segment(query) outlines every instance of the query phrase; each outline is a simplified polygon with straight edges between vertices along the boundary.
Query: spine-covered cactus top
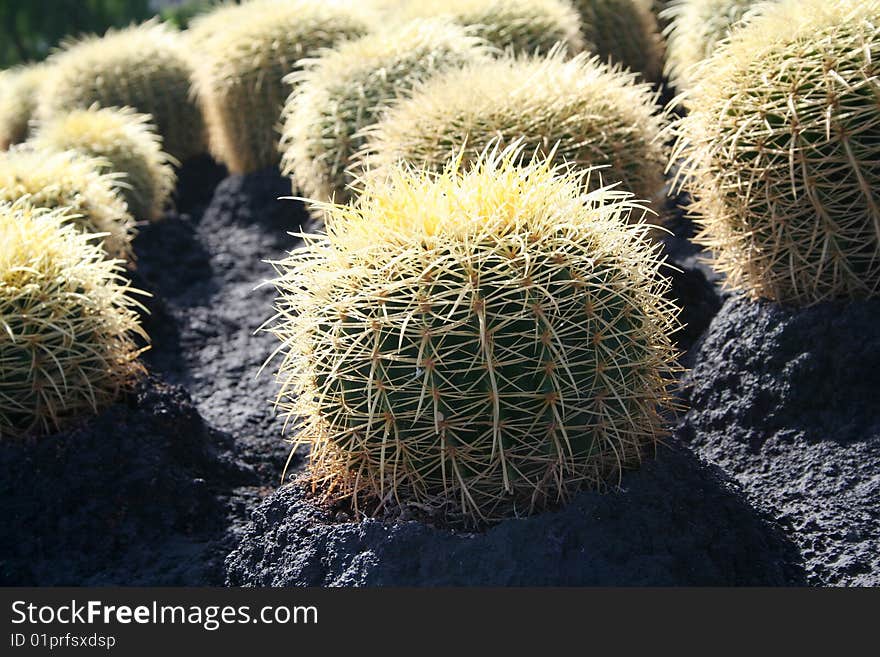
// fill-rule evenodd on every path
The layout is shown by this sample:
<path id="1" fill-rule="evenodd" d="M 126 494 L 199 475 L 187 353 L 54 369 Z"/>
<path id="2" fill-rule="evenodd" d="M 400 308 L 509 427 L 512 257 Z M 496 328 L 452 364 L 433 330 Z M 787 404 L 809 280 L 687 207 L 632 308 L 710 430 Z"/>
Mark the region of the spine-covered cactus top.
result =
<path id="1" fill-rule="evenodd" d="M 344 40 L 363 36 L 373 27 L 372 15 L 360 9 L 357 4 L 340 0 L 253 0 L 241 6 L 222 7 L 202 19 L 204 26 L 197 20 L 193 28 L 198 36 L 194 41 L 197 64 L 193 88 L 203 109 L 208 126 L 210 151 L 234 173 L 248 173 L 278 165 L 280 160 L 278 127 L 284 103 L 291 90 L 283 78 L 300 67 L 300 61 Z M 228 13 L 228 22 L 220 20 Z"/>
<path id="2" fill-rule="evenodd" d="M 352 197 L 347 187 L 354 179 L 347 170 L 355 153 L 363 146 L 364 138 L 359 131 L 374 122 L 389 103 L 405 95 L 416 84 L 441 72 L 490 59 L 490 49 L 460 26 L 440 19 L 416 19 L 389 31 L 380 31 L 342 45 L 307 63 L 304 71 L 288 76 L 294 91 L 286 105 L 282 140 L 284 173 L 293 176 L 294 185 L 310 198 L 346 202 Z"/>
<path id="3" fill-rule="evenodd" d="M 698 239 L 717 254 L 716 267 L 727 274 L 728 283 L 753 295 L 805 305 L 830 298 L 876 296 L 880 291 L 880 161 L 878 154 L 880 124 L 880 0 L 785 0 L 757 6 L 748 20 L 701 69 L 701 78 L 688 95 L 689 115 L 673 125 L 678 140 L 673 159 L 682 159 L 681 181 L 697 197 L 691 211 L 704 228 Z"/>
<path id="4" fill-rule="evenodd" d="M 50 432 L 108 405 L 144 371 L 137 358 L 147 339 L 140 326 L 135 302 L 119 261 L 108 260 L 95 237 L 81 233 L 71 223 L 68 209 L 36 209 L 24 200 L 11 204 L 0 201 L 0 392 L 0 439 L 31 437 Z"/>
<path id="5" fill-rule="evenodd" d="M 602 188 L 586 194 L 578 173 L 556 170 L 546 161 L 522 159 L 523 150 L 491 151 L 464 173 L 455 162 L 438 175 L 401 166 L 386 179 L 369 183 L 353 206 L 326 206 L 326 235 L 307 236 L 305 245 L 278 264 L 278 313 L 272 330 L 282 342 L 279 407 L 301 417 L 299 440 L 311 445 L 312 483 L 333 495 L 353 495 L 356 507 L 413 505 L 477 522 L 535 510 L 566 500 L 581 487 L 602 487 L 624 468 L 638 466 L 643 450 L 664 433 L 662 411 L 670 406 L 674 351 L 669 335 L 676 327 L 674 307 L 664 298 L 669 280 L 658 274 L 662 261 L 645 224 L 627 225 L 631 213 L 641 211 L 626 193 Z"/>
<path id="6" fill-rule="evenodd" d="M 29 131 L 29 123 L 35 112 L 39 90 L 47 74 L 48 67 L 44 65 L 28 65 L 0 72 L 0 150 L 8 149 L 11 145 L 26 141 Z"/>
<path id="7" fill-rule="evenodd" d="M 149 22 L 120 30 L 110 30 L 103 37 L 91 36 L 67 42 L 61 50 L 50 57 L 51 71 L 39 100 L 38 114 L 42 120 L 75 109 L 86 109 L 97 103 L 101 107 L 131 107 L 139 112 L 151 115 L 168 153 L 181 162 L 205 152 L 205 132 L 201 113 L 190 94 L 192 59 L 179 34 L 160 22 Z"/>

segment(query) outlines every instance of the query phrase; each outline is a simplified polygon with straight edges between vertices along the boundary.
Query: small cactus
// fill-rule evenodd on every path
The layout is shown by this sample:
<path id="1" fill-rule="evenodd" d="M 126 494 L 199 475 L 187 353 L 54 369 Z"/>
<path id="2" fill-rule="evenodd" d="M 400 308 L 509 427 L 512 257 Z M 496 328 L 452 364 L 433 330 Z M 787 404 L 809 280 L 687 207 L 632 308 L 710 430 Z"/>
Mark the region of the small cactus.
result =
<path id="1" fill-rule="evenodd" d="M 12 202 L 26 196 L 35 207 L 52 209 L 67 208 L 75 215 L 72 221 L 85 233 L 101 233 L 104 247 L 110 257 L 131 259 L 131 241 L 135 231 L 134 222 L 116 188 L 120 174 L 100 173 L 109 163 L 105 161 L 86 157 L 72 151 L 54 152 L 31 149 L 20 145 L 0 154 L 0 202 Z"/>
<path id="2" fill-rule="evenodd" d="M 703 229 L 698 240 L 716 253 L 715 267 L 727 275 L 727 283 L 752 295 L 804 306 L 827 299 L 877 296 L 880 292 L 880 161 L 877 157 L 880 111 L 880 0 L 785 0 L 758 6 L 739 30 L 702 66 L 700 79 L 686 95 L 690 113 L 670 127 L 677 138 L 672 161 L 682 160 L 678 183 L 687 187 L 697 200 L 690 210 Z"/>
<path id="3" fill-rule="evenodd" d="M 663 56 L 662 41 L 657 20 L 649 4 L 642 0 L 572 0 L 580 15 L 585 42 L 592 44 L 592 50 L 602 61 L 620 64 L 641 75 L 647 80 L 657 82 L 662 78 Z"/>
<path id="4" fill-rule="evenodd" d="M 369 133 L 369 138 L 360 155 L 360 168 L 378 177 L 399 161 L 408 161 L 435 171 L 442 170 L 449 158 L 464 145 L 464 164 L 476 158 L 492 140 L 501 139 L 505 144 L 521 138 L 527 150 L 547 156 L 555 147 L 555 161 L 581 168 L 607 166 L 590 177 L 594 185 L 617 183 L 640 199 L 655 202 L 658 213 L 662 206 L 666 155 L 658 137 L 663 125 L 654 101 L 656 95 L 649 85 L 637 82 L 635 75 L 603 64 L 583 53 L 567 61 L 558 51 L 545 58 L 504 58 L 486 63 L 480 63 L 434 77 L 416 89 L 410 98 L 397 103 Z"/>
<path id="5" fill-rule="evenodd" d="M 285 122 L 281 141 L 284 173 L 293 177 L 294 184 L 308 197 L 325 201 L 332 199 L 340 203 L 350 201 L 351 195 L 347 187 L 354 180 L 346 170 L 354 153 L 363 146 L 364 140 L 358 131 L 375 122 L 380 112 L 396 97 L 404 95 L 416 84 L 435 74 L 489 58 L 489 52 L 482 42 L 457 25 L 436 19 L 417 19 L 389 32 L 382 31 L 342 45 L 309 62 L 304 71 L 292 74 L 287 79 L 295 89 L 285 108 Z"/>
<path id="6" fill-rule="evenodd" d="M 205 152 L 205 131 L 201 112 L 190 96 L 190 80 L 192 73 L 192 60 L 179 35 L 164 24 L 149 21 L 143 24 L 115 31 L 110 29 L 103 37 L 91 36 L 65 43 L 63 49 L 50 56 L 51 69 L 38 106 L 38 115 L 43 121 L 74 109 L 87 109 L 94 104 L 104 107 L 132 107 L 138 112 L 151 115 L 163 142 L 165 151 L 181 162 Z"/>
<path id="7" fill-rule="evenodd" d="M 161 138 L 157 135 L 148 115 L 140 114 L 129 108 L 100 108 L 94 106 L 87 110 L 73 110 L 38 125 L 31 142 L 34 148 L 55 151 L 71 150 L 106 161 L 108 165 L 102 171 L 122 173 L 125 177 L 116 180 L 115 184 L 126 201 L 130 212 L 136 218 L 154 221 L 159 219 L 175 187 L 176 177 L 174 166 L 177 162 L 162 151 Z"/>
<path id="8" fill-rule="evenodd" d="M 12 145 L 25 141 L 29 133 L 29 123 L 35 112 L 39 88 L 46 76 L 48 68 L 44 65 L 28 65 L 0 72 L 0 150 L 6 150 Z"/>
<path id="9" fill-rule="evenodd" d="M 0 387 L 0 440 L 36 437 L 59 429 L 89 413 L 95 413 L 112 402 L 144 372 L 137 358 L 143 349 L 135 342 L 148 340 L 138 321 L 137 306 L 119 261 L 107 260 L 95 237 L 81 233 L 71 225 L 68 210 L 35 208 L 25 201 L 13 203 L 0 202 Z"/>
<path id="10" fill-rule="evenodd" d="M 371 0 L 371 4 L 391 22 L 403 22 L 418 18 L 443 18 L 474 29 L 474 34 L 499 49 L 510 49 L 522 54 L 548 53 L 557 43 L 563 43 L 569 54 L 578 53 L 587 47 L 580 32 L 580 20 L 569 0 L 421 0 L 417 1 L 399 0 Z"/>
<path id="11" fill-rule="evenodd" d="M 657 274 L 662 262 L 644 224 L 626 225 L 631 214 L 643 211 L 626 193 L 605 188 L 585 193 L 578 172 L 555 170 L 548 161 L 524 160 L 516 144 L 502 152 L 489 151 L 464 173 L 454 161 L 440 175 L 401 165 L 387 179 L 371 182 L 352 206 L 325 205 L 327 235 L 307 235 L 305 245 L 277 264 L 278 313 L 271 329 L 283 343 L 278 406 L 302 419 L 298 442 L 311 445 L 310 479 L 329 493 L 388 506 L 413 505 L 477 522 L 533 511 L 564 501 L 582 487 L 601 487 L 624 468 L 637 466 L 641 456 L 664 432 L 663 410 L 670 408 L 675 354 L 669 335 L 677 327 L 674 308 L 663 298 L 669 280 Z"/>
<path id="12" fill-rule="evenodd" d="M 304 0 L 253 0 L 245 5 L 223 7 L 195 22 L 194 30 L 203 34 L 197 38 L 198 63 L 194 79 L 194 90 L 202 106 L 209 127 L 209 142 L 212 153 L 234 173 L 251 173 L 263 168 L 277 166 L 280 160 L 278 125 L 284 103 L 291 89 L 282 80 L 298 68 L 302 60 L 345 39 L 358 37 L 367 33 L 372 24 L 370 15 L 345 2 Z M 223 28 L 223 12 L 229 12 L 229 21 Z"/>
<path id="13" fill-rule="evenodd" d="M 739 24 L 744 15 L 759 0 L 670 0 L 661 15 L 667 22 L 665 33 L 667 44 L 665 75 L 682 91 L 692 86 L 697 78 L 696 67 L 713 53 L 720 42 L 729 36 L 732 29 Z"/>

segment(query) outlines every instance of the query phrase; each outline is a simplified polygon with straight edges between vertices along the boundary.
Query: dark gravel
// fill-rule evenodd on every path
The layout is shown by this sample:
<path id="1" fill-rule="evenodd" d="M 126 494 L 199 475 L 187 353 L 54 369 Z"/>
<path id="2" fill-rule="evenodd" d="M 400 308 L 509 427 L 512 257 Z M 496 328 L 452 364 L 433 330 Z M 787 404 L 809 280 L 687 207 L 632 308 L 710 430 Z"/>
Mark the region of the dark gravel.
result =
<path id="1" fill-rule="evenodd" d="M 691 408 L 678 433 L 704 458 L 716 464 L 741 484 L 754 506 L 776 517 L 800 550 L 810 585 L 880 585 L 880 341 L 880 301 L 824 304 L 803 310 L 788 309 L 777 304 L 734 297 L 725 303 L 697 350 L 691 378 Z"/>

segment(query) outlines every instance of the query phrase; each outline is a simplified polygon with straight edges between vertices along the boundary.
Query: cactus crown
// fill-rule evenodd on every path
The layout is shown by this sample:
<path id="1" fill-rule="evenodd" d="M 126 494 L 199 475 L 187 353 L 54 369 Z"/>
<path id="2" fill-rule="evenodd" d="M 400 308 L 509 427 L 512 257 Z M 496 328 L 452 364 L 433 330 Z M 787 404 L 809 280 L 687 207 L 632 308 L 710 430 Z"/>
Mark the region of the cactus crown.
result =
<path id="1" fill-rule="evenodd" d="M 338 0 L 317 2 L 310 0 L 254 0 L 243 7 L 223 7 L 207 17 L 210 28 L 201 28 L 209 34 L 198 40 L 200 55 L 194 79 L 194 90 L 202 106 L 208 124 L 210 148 L 215 157 L 226 164 L 233 173 L 246 173 L 277 165 L 280 159 L 277 125 L 290 89 L 283 81 L 284 77 L 298 68 L 302 59 L 316 55 L 323 48 L 330 47 L 345 39 L 366 35 L 372 25 L 371 15 L 358 10 L 355 5 Z M 224 30 L 219 28 L 223 12 L 229 12 L 230 21 Z"/>
<path id="2" fill-rule="evenodd" d="M 73 110 L 48 121 L 39 123 L 31 142 L 35 148 L 51 151 L 71 150 L 106 161 L 105 171 L 121 173 L 125 176 L 114 182 L 126 201 L 130 212 L 133 216 L 153 221 L 158 220 L 174 189 L 176 178 L 174 167 L 177 162 L 162 151 L 161 139 L 156 133 L 149 115 L 139 114 L 131 108 L 100 108 L 94 106 L 86 110 Z"/>
<path id="3" fill-rule="evenodd" d="M 0 432 L 0 439 L 27 437 L 56 430 L 85 413 L 96 412 L 111 402 L 144 371 L 136 357 L 143 350 L 136 345 L 134 335 L 145 341 L 146 337 L 139 325 L 135 302 L 119 261 L 108 260 L 94 238 L 73 228 L 66 208 L 50 210 L 32 207 L 25 199 L 12 204 L 0 201 L 0 323 Z"/>
<path id="4" fill-rule="evenodd" d="M 400 165 L 387 179 L 370 183 L 352 206 L 325 205 L 327 234 L 307 236 L 306 245 L 278 264 L 278 314 L 271 330 L 283 341 L 278 405 L 303 419 L 299 441 L 311 444 L 311 480 L 333 492 L 392 506 L 412 503 L 476 522 L 534 510 L 566 499 L 581 486 L 602 486 L 608 478 L 639 462 L 641 450 L 663 433 L 662 409 L 669 406 L 674 350 L 668 337 L 675 327 L 674 312 L 662 296 L 668 282 L 656 274 L 661 261 L 644 225 L 625 225 L 631 213 L 644 211 L 625 193 L 603 188 L 586 194 L 579 174 L 554 169 L 547 161 L 524 161 L 516 144 L 505 152 L 489 151 L 466 173 L 455 162 L 438 175 Z"/>
<path id="5" fill-rule="evenodd" d="M 788 0 L 756 6 L 744 28 L 738 29 L 701 70 L 701 79 L 688 94 L 689 115 L 671 126 L 677 140 L 673 159 L 683 158 L 679 184 L 686 183 L 698 199 L 692 210 L 704 229 L 698 239 L 717 252 L 716 268 L 726 273 L 730 284 L 757 296 L 806 305 L 829 298 L 874 296 L 880 292 L 880 212 L 875 194 L 880 185 L 876 135 L 880 129 L 880 0 L 855 3 L 844 0 Z"/>
<path id="6" fill-rule="evenodd" d="M 503 58 L 492 62 L 475 64 L 430 79 L 415 90 L 410 98 L 397 103 L 369 133 L 370 138 L 361 153 L 361 168 L 369 171 L 368 176 L 380 176 L 398 161 L 406 160 L 436 171 L 442 169 L 455 150 L 466 144 L 463 154 L 465 163 L 476 158 L 491 140 L 500 138 L 507 143 L 522 138 L 528 150 L 546 155 L 555 147 L 556 161 L 582 167 L 607 166 L 592 177 L 593 185 L 618 182 L 639 199 L 650 200 L 661 192 L 666 155 L 657 138 L 663 124 L 654 103 L 656 95 L 649 85 L 636 82 L 635 74 L 605 65 L 583 53 L 569 60 L 559 50 L 544 58 Z"/>
<path id="7" fill-rule="evenodd" d="M 87 157 L 71 151 L 51 152 L 31 149 L 21 146 L 0 154 L 0 201 L 11 202 L 28 195 L 33 206 L 52 209 L 63 207 L 69 208 L 75 216 L 72 221 L 85 233 L 101 233 L 105 251 L 113 258 L 132 258 L 131 241 L 135 231 L 134 222 L 115 187 L 122 174 L 99 172 L 109 165 L 106 161 Z"/>
<path id="8" fill-rule="evenodd" d="M 660 14 L 668 23 L 664 31 L 667 41 L 666 63 L 664 73 L 681 91 L 691 87 L 697 78 L 695 67 L 712 55 L 719 43 L 728 37 L 732 29 L 738 25 L 748 10 L 756 4 L 757 0 L 671 0 Z"/>
<path id="9" fill-rule="evenodd" d="M 354 154 L 365 142 L 359 131 L 374 122 L 382 110 L 397 96 L 405 94 L 417 83 L 437 73 L 489 58 L 489 49 L 460 26 L 437 19 L 416 19 L 388 33 L 378 32 L 344 44 L 307 63 L 305 70 L 286 78 L 295 88 L 286 106 L 282 141 L 284 173 L 294 176 L 294 183 L 310 198 L 347 202 L 352 196 L 346 187 L 355 179 L 346 171 Z"/>
<path id="10" fill-rule="evenodd" d="M 373 4 L 385 13 L 390 20 L 401 21 L 433 17 L 445 18 L 464 26 L 473 26 L 475 34 L 494 46 L 524 54 L 546 53 L 559 42 L 563 42 L 570 55 L 582 51 L 587 47 L 580 32 L 580 22 L 578 14 L 567 0 L 420 0 L 414 3 L 403 0 L 373 0 Z"/>
<path id="11" fill-rule="evenodd" d="M 117 107 L 130 106 L 139 112 L 151 115 L 168 153 L 181 162 L 205 151 L 204 125 L 199 109 L 190 97 L 191 59 L 179 35 L 164 24 L 152 20 L 142 24 L 119 30 L 110 30 L 103 37 L 91 36 L 66 42 L 60 50 L 51 56 L 52 70 L 39 103 L 38 116 L 44 120 L 73 109 L 86 109 L 97 103 L 100 107 Z"/>
<path id="12" fill-rule="evenodd" d="M 657 19 L 649 5 L 642 0 L 574 0 L 573 4 L 581 16 L 582 30 L 585 41 L 593 45 L 592 51 L 604 62 L 608 61 L 622 65 L 652 81 L 659 81 L 662 75 L 663 52 Z"/>
<path id="13" fill-rule="evenodd" d="M 29 123 L 36 109 L 39 88 L 47 74 L 48 67 L 41 65 L 31 65 L 0 72 L 0 150 L 6 150 L 12 145 L 25 141 L 28 137 Z"/>

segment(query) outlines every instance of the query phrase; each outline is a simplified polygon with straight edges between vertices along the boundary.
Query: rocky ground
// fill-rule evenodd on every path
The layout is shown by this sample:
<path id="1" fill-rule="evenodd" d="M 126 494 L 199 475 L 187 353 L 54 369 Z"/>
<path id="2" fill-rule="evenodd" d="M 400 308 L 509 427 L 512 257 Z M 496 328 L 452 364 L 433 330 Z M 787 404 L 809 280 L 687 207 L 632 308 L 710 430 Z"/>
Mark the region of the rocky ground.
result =
<path id="1" fill-rule="evenodd" d="M 484 533 L 451 532 L 416 523 L 342 522 L 316 505 L 295 485 L 277 490 L 289 451 L 270 401 L 276 393 L 270 370 L 256 374 L 275 345 L 271 334 L 255 332 L 272 315 L 273 288 L 260 284 L 274 275 L 266 260 L 280 257 L 297 242 L 290 234 L 308 221 L 302 204 L 288 199 L 290 183 L 273 172 L 227 177 L 221 169 L 204 162 L 184 170 L 177 206 L 162 222 L 142 227 L 135 245 L 138 259 L 135 281 L 154 294 L 145 324 L 154 342 L 146 357 L 152 378 L 98 418 L 32 445 L 0 445 L 0 584 L 219 584 L 248 585 L 495 584 L 879 584 L 880 409 L 877 400 L 880 347 L 878 303 L 821 306 L 801 312 L 719 295 L 716 275 L 700 262 L 689 222 L 675 217 L 664 247 L 676 269 L 668 272 L 688 326 L 676 336 L 686 364 L 694 366 L 684 396 L 690 404 L 671 439 L 643 469 L 625 474 L 619 493 L 583 494 L 565 508 L 528 519 L 509 520 Z M 303 462 L 296 454 L 289 470 L 295 473 Z"/>

